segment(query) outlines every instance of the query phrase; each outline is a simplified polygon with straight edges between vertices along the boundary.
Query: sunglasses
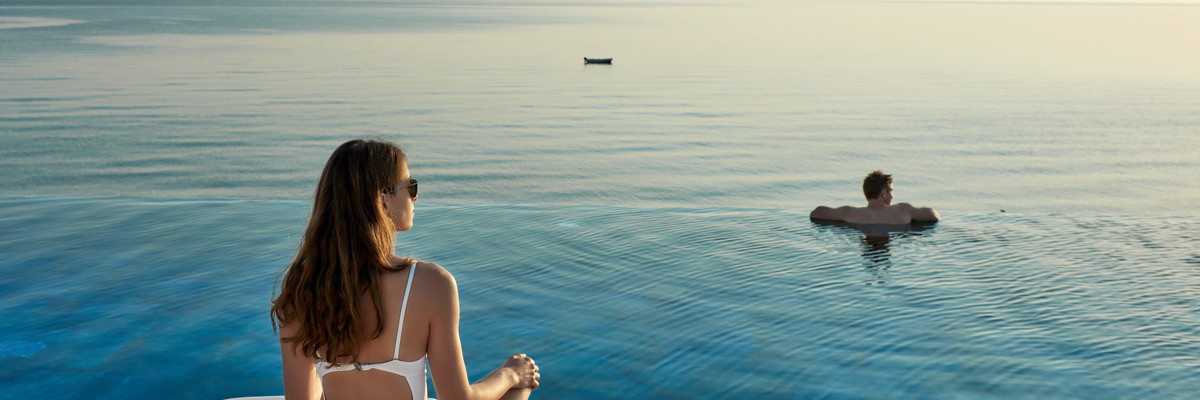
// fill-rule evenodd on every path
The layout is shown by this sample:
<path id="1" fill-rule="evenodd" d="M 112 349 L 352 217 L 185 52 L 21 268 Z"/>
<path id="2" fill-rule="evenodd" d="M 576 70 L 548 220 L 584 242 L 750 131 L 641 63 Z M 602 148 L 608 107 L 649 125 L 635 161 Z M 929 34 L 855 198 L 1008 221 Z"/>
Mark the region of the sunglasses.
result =
<path id="1" fill-rule="evenodd" d="M 388 191 L 389 194 L 393 194 L 401 188 L 406 189 L 408 193 L 410 198 L 416 198 L 418 193 L 418 180 L 409 178 L 409 182 L 406 186 L 400 187 L 399 186 Z"/>

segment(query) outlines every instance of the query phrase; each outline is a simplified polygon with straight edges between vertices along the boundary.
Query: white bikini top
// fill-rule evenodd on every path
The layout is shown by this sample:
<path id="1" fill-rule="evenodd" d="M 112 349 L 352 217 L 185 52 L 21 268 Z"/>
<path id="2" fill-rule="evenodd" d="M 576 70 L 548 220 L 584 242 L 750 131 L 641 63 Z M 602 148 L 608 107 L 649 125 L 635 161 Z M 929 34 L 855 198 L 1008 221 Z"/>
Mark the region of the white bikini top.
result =
<path id="1" fill-rule="evenodd" d="M 327 373 L 355 370 L 368 370 L 377 369 L 405 377 L 412 393 L 412 400 L 426 400 L 426 367 L 427 355 L 423 355 L 420 359 L 412 361 L 403 361 L 398 358 L 405 313 L 416 267 L 415 262 L 409 266 L 410 271 L 403 301 L 395 342 L 395 348 L 392 360 L 373 364 L 357 364 L 353 363 L 338 365 L 332 365 L 323 361 L 315 363 L 316 369 L 322 380 Z"/>

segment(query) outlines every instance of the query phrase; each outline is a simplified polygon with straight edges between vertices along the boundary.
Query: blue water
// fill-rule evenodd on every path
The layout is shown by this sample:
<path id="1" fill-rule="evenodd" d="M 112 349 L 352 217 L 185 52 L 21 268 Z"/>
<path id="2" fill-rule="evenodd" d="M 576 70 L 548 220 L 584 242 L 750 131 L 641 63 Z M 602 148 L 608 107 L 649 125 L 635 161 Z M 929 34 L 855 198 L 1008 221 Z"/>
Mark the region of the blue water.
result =
<path id="1" fill-rule="evenodd" d="M 949 2 L 627 2 L 205 1 L 54 1 L 0 3 L 0 312 L 0 394 L 26 398 L 221 398 L 282 393 L 279 355 L 267 313 L 274 283 L 297 245 L 319 170 L 330 151 L 345 139 L 373 135 L 399 139 L 410 151 L 411 171 L 422 183 L 415 229 L 398 237 L 400 253 L 440 263 L 457 276 L 462 298 L 464 352 L 472 379 L 481 377 L 516 350 L 534 355 L 546 376 L 537 398 L 803 398 L 862 399 L 1193 398 L 1200 390 L 1198 323 L 1200 180 L 1190 178 L 1200 167 L 1200 52 L 1194 51 L 1200 8 L 1194 4 Z M 937 225 L 878 231 L 811 223 L 806 213 L 817 205 L 859 204 L 860 177 L 876 167 L 895 174 L 897 200 L 936 207 L 946 219 Z M 582 65 L 583 56 L 615 58 L 612 66 Z"/>
<path id="2" fill-rule="evenodd" d="M 1072 217 L 1002 213 L 962 215 L 930 227 L 878 232 L 809 223 L 803 209 L 647 208 L 599 206 L 516 206 L 437 203 L 417 207 L 417 228 L 400 236 L 400 252 L 438 262 L 453 272 L 461 285 L 464 354 L 472 377 L 481 377 L 512 351 L 533 354 L 546 374 L 538 398 L 1002 398 L 1188 398 L 1200 390 L 1200 319 L 1195 289 L 1200 283 L 1199 218 Z M 266 310 L 275 278 L 295 245 L 308 205 L 289 201 L 82 198 L 0 197 L 0 273 L 4 278 L 0 306 L 7 320 L 0 342 L 41 342 L 45 348 L 31 355 L 6 355 L 2 380 L 6 393 L 36 394 L 38 398 L 217 398 L 281 393 L 279 355 Z"/>

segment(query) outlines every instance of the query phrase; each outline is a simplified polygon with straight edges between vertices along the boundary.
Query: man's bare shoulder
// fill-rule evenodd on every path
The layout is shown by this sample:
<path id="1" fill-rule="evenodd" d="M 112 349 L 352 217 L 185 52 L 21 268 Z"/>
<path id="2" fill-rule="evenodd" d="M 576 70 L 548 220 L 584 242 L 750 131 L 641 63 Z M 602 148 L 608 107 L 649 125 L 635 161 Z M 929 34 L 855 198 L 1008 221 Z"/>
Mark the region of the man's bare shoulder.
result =
<path id="1" fill-rule="evenodd" d="M 852 212 L 856 208 L 851 206 L 843 206 L 835 208 L 824 206 L 817 206 L 810 214 L 810 219 L 828 220 L 839 221 L 844 221 L 848 213 Z"/>
<path id="2" fill-rule="evenodd" d="M 932 208 L 926 207 L 918 207 L 908 203 L 898 203 L 893 207 L 900 207 L 899 209 L 906 213 L 911 217 L 913 221 L 924 222 L 935 222 L 940 220 L 940 214 Z"/>

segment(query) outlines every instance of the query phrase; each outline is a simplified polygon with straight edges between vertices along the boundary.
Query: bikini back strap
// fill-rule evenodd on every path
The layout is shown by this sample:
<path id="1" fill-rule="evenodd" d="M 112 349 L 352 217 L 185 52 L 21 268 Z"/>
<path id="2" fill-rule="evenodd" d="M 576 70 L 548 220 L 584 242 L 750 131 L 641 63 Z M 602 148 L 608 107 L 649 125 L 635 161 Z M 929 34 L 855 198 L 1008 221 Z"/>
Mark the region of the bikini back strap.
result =
<path id="1" fill-rule="evenodd" d="M 416 267 L 416 263 L 414 260 L 409 267 L 410 271 L 406 285 L 405 292 L 396 335 L 393 359 L 398 361 L 399 350 L 404 322 L 405 314 L 413 280 Z"/>

